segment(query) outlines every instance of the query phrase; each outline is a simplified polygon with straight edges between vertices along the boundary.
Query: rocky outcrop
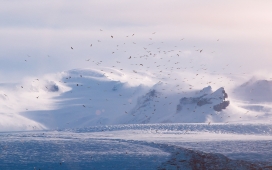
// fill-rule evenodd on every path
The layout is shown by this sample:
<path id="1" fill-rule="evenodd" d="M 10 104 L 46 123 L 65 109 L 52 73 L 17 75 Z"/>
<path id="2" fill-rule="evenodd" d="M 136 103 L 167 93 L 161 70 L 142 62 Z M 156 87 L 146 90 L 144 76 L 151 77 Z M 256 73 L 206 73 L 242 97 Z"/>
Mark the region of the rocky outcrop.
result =
<path id="1" fill-rule="evenodd" d="M 225 100 L 228 96 L 223 87 L 220 88 L 214 92 L 211 92 L 211 87 L 209 86 L 200 91 L 200 93 L 195 96 L 197 97 L 191 97 L 189 98 L 185 97 L 180 99 L 179 103 L 177 106 L 177 112 L 181 111 L 184 107 L 187 107 L 187 105 L 195 105 L 196 107 L 200 107 L 206 105 L 211 105 L 211 109 L 212 107 L 214 111 L 221 111 L 229 106 L 230 102 Z"/>

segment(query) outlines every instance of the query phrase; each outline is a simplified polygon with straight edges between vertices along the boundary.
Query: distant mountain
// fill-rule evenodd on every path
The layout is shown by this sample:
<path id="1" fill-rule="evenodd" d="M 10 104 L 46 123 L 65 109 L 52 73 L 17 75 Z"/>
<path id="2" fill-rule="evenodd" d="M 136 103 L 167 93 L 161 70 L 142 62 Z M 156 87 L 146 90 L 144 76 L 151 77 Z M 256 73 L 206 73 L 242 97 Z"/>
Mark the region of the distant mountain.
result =
<path id="1" fill-rule="evenodd" d="M 271 123 L 272 107 L 271 103 L 272 101 L 272 81 L 266 80 L 262 80 L 255 78 L 253 78 L 239 86 L 234 89 L 232 94 L 238 107 L 246 110 L 246 113 L 254 113 L 255 115 L 253 119 L 262 119 L 263 122 L 267 122 Z"/>
<path id="2" fill-rule="evenodd" d="M 239 99 L 244 101 L 257 102 L 272 102 L 272 81 L 266 80 L 259 80 L 255 78 L 253 78 L 234 89 L 234 93 L 235 97 Z"/>

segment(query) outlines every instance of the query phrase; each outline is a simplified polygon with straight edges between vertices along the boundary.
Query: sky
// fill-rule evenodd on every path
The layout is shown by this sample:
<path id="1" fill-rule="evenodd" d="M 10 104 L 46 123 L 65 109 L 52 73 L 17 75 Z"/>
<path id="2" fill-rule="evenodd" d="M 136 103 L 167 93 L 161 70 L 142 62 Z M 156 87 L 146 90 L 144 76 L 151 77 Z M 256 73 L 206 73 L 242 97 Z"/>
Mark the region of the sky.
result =
<path id="1" fill-rule="evenodd" d="M 148 71 L 159 72 L 158 65 L 165 65 L 164 69 L 178 66 L 195 73 L 203 72 L 204 67 L 209 74 L 232 75 L 243 78 L 256 75 L 271 78 L 272 48 L 272 1 L 264 0 L 259 1 L 247 0 L 230 1 L 216 0 L 192 0 L 188 1 L 182 0 L 152 0 L 148 1 L 114 0 L 110 1 L 102 0 L 96 1 L 92 0 L 72 1 L 54 0 L 40 1 L 31 0 L 23 1 L 16 0 L 12 1 L 1 0 L 0 9 L 0 83 L 17 82 L 29 76 L 39 77 L 45 74 L 54 73 L 77 68 L 113 67 L 128 70 L 141 70 L 140 63 L 148 67 Z M 149 53 L 152 53 L 147 60 L 140 57 Z M 131 55 L 134 61 L 128 59 Z"/>

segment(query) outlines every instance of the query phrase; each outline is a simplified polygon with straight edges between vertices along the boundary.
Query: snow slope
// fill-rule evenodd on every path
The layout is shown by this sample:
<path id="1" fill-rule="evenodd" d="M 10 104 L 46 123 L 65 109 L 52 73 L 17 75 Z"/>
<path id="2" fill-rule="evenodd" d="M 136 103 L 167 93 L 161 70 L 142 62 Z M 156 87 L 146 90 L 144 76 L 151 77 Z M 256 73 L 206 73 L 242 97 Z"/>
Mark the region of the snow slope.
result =
<path id="1" fill-rule="evenodd" d="M 58 108 L 47 111 L 47 110 L 39 111 L 41 110 L 23 112 L 23 115 L 42 123 L 51 128 L 76 127 L 82 127 L 92 125 L 115 124 L 118 117 L 124 115 L 135 103 L 140 94 L 146 91 L 146 87 L 141 85 L 131 85 L 125 82 L 111 79 L 115 76 L 121 77 L 125 76 L 120 72 L 115 70 L 111 70 L 113 76 L 109 79 L 101 70 L 80 69 L 82 70 L 73 70 L 62 73 L 62 79 L 58 82 L 70 89 L 70 90 L 61 94 L 60 96 L 56 97 Z"/>

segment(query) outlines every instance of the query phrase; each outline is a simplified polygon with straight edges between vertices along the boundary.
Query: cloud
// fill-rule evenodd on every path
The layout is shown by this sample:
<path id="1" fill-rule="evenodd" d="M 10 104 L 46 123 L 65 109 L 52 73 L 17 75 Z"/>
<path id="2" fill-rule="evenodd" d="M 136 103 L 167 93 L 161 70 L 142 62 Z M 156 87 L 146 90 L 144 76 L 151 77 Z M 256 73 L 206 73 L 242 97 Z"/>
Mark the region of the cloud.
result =
<path id="1" fill-rule="evenodd" d="M 122 61 L 119 66 L 131 69 L 131 63 L 126 59 L 130 56 L 137 57 L 145 54 L 143 47 L 147 48 L 158 56 L 167 58 L 181 50 L 183 55 L 182 63 L 188 64 L 184 58 L 189 57 L 193 58 L 199 62 L 206 63 L 208 69 L 226 74 L 221 69 L 226 64 L 230 64 L 229 69 L 234 73 L 246 72 L 250 74 L 257 70 L 270 70 L 271 55 L 271 11 L 267 3 L 252 1 L 227 2 L 210 0 L 206 2 L 195 0 L 189 2 L 172 0 L 168 1 L 126 1 L 122 0 L 116 1 L 84 1 L 80 3 L 73 1 L 51 1 L 41 2 L 33 1 L 4 1 L 0 8 L 0 34 L 2 46 L 0 52 L 0 81 L 15 82 L 26 76 L 33 76 L 38 77 L 48 73 L 52 73 L 77 68 L 96 67 L 94 63 L 86 62 L 86 58 L 96 62 L 102 60 L 105 67 L 112 67 L 116 61 Z M 160 58 L 156 57 L 144 62 L 153 63 Z M 159 49 L 167 51 L 166 55 L 158 54 Z M 195 51 L 199 48 L 203 50 L 202 55 Z M 172 63 L 167 64 L 171 67 L 175 65 Z M 89 48 L 91 43 L 93 47 Z"/>

